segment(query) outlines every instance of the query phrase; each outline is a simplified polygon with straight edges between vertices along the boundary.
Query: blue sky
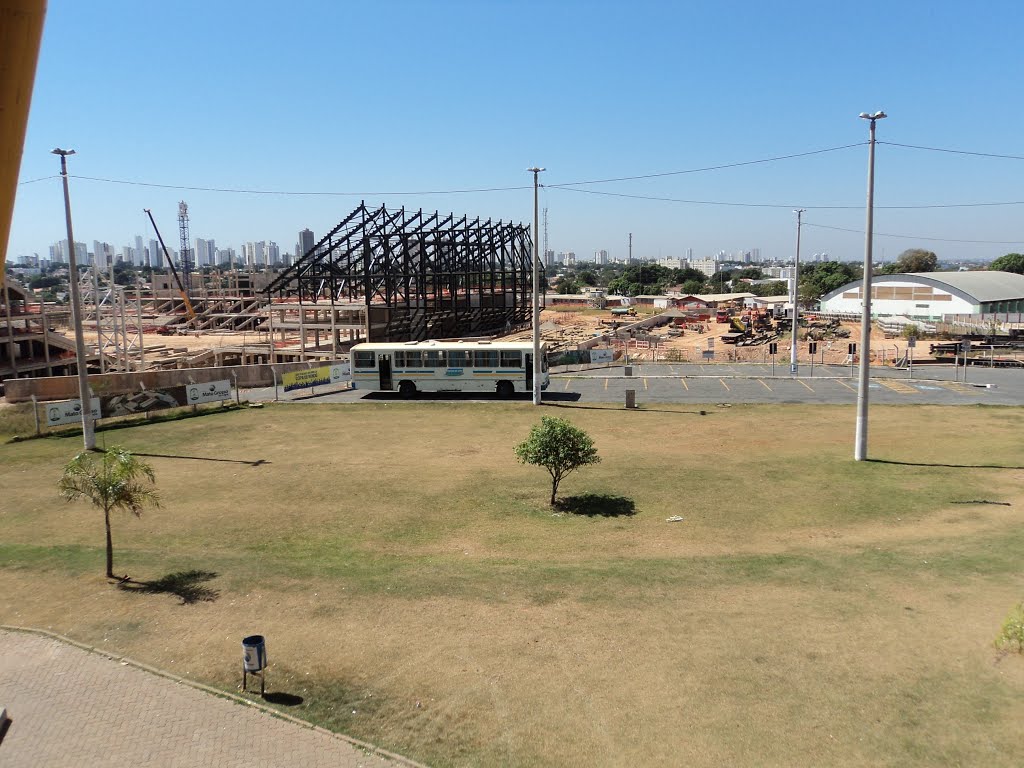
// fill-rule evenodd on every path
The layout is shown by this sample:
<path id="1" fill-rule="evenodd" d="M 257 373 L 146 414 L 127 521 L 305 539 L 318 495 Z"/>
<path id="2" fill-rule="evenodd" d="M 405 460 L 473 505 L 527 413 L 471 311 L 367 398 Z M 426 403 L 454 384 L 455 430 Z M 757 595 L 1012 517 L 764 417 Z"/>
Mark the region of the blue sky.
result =
<path id="1" fill-rule="evenodd" d="M 795 206 L 807 207 L 801 253 L 862 258 L 868 127 L 856 114 L 883 108 L 890 116 L 878 123 L 878 141 L 1024 157 L 1024 104 L 1019 50 L 1024 8 L 1020 2 L 745 2 L 674 3 L 405 1 L 388 2 L 134 2 L 50 0 L 20 176 L 26 182 L 58 172 L 53 146 L 76 148 L 71 175 L 196 187 L 354 194 L 327 196 L 250 195 L 171 189 L 71 179 L 76 239 L 122 245 L 153 236 L 142 208 L 152 208 L 166 240 L 177 242 L 177 200 L 189 203 L 192 234 L 236 247 L 244 240 L 273 240 L 290 251 L 304 226 L 322 236 L 358 204 L 401 206 L 521 222 L 532 221 L 531 164 L 545 165 L 541 205 L 548 208 L 549 248 L 588 256 L 601 247 L 622 258 L 632 231 L 635 257 L 675 256 L 759 248 L 764 257 L 790 258 L 795 248 Z M 917 150 L 879 143 L 876 161 L 875 255 L 891 261 L 906 247 L 928 247 L 947 259 L 981 259 L 1024 250 L 1023 205 L 927 209 L 886 209 L 890 206 L 1024 201 L 1024 161 Z M 40 252 L 64 236 L 62 198 L 58 179 L 19 185 L 8 255 Z M 695 169 L 852 145 L 848 148 L 780 162 L 561 189 L 558 184 Z M 616 197 L 594 192 L 696 201 L 746 203 L 781 207 L 738 207 Z M 509 187 L 519 189 L 453 194 L 414 193 Z"/>

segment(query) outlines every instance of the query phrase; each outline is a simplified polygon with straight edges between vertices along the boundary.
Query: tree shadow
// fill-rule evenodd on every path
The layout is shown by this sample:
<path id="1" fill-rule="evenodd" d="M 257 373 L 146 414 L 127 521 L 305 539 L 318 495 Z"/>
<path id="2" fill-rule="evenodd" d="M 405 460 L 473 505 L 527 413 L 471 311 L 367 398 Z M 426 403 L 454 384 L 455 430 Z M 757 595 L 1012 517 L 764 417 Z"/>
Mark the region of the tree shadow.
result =
<path id="1" fill-rule="evenodd" d="M 628 517 L 636 514 L 635 502 L 631 499 L 620 495 L 587 493 L 558 499 L 555 503 L 555 508 L 562 512 L 591 517 Z"/>
<path id="2" fill-rule="evenodd" d="M 118 583 L 118 588 L 124 591 L 151 594 L 172 594 L 180 598 L 183 604 L 194 604 L 198 602 L 214 602 L 219 596 L 219 591 L 203 584 L 217 577 L 217 572 L 199 570 L 173 572 L 154 581 L 141 581 L 125 580 Z"/>
<path id="3" fill-rule="evenodd" d="M 263 695 L 263 699 L 269 703 L 284 706 L 297 706 L 303 703 L 303 697 L 293 694 L 282 692 L 271 692 Z"/>

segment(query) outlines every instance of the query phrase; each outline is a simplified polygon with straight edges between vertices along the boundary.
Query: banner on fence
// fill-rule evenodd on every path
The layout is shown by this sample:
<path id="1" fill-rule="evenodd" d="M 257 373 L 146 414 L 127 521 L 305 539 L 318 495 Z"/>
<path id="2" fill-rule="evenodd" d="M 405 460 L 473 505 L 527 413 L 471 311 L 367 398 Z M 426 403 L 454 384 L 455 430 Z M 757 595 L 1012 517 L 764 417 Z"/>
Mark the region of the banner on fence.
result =
<path id="1" fill-rule="evenodd" d="M 222 401 L 231 399 L 231 384 L 229 380 L 223 380 L 221 381 L 209 382 L 201 384 L 191 384 L 186 387 L 187 400 L 189 404 L 197 404 Z"/>
<path id="2" fill-rule="evenodd" d="M 288 372 L 282 375 L 282 383 L 286 392 L 301 389 L 342 383 L 350 379 L 350 364 L 339 364 Z"/>
<path id="3" fill-rule="evenodd" d="M 101 403 L 102 411 L 105 417 L 125 416 L 157 410 L 184 406 L 188 404 L 186 387 L 180 386 L 165 389 L 153 390 L 147 389 L 132 393 L 116 395 L 102 398 Z"/>
<path id="4" fill-rule="evenodd" d="M 80 399 L 49 403 L 45 405 L 47 426 L 56 426 L 75 423 L 81 421 L 82 417 Z M 100 399 L 94 397 L 90 399 L 92 419 L 101 419 L 101 406 Z"/>
<path id="5" fill-rule="evenodd" d="M 612 348 L 592 348 L 590 351 L 590 363 L 609 363 L 613 361 L 614 351 Z"/>

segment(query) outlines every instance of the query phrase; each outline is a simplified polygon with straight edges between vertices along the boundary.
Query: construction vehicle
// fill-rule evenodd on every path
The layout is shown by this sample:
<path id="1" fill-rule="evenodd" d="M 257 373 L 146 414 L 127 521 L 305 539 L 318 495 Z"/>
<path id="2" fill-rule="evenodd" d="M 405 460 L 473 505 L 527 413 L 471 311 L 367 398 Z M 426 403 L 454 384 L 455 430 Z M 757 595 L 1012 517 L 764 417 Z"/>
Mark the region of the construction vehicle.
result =
<path id="1" fill-rule="evenodd" d="M 725 308 L 721 308 L 716 311 L 716 323 L 726 323 L 730 321 L 731 314 L 730 310 Z"/>
<path id="2" fill-rule="evenodd" d="M 636 311 L 635 307 L 630 306 L 626 307 L 619 307 L 611 309 L 611 314 L 617 316 L 636 316 Z"/>
<path id="3" fill-rule="evenodd" d="M 153 217 L 150 209 L 144 209 L 145 213 L 148 215 L 161 246 L 167 262 L 185 305 L 188 321 L 192 321 L 196 319 L 196 314 L 190 300 L 172 260 Z"/>

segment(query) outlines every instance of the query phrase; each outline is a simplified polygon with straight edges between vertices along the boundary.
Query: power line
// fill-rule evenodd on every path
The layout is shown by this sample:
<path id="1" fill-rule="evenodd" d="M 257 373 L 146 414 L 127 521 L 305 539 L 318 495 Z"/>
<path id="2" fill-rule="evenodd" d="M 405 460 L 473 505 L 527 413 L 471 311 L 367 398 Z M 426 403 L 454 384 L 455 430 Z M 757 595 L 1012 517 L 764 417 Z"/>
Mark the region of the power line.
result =
<path id="1" fill-rule="evenodd" d="M 404 191 L 356 191 L 352 192 L 330 191 L 268 190 L 169 184 L 77 175 L 71 175 L 72 178 L 107 183 L 176 190 L 258 195 L 295 196 L 342 196 L 361 197 L 439 195 L 519 191 L 533 189 L 530 185 L 446 190 Z M 781 161 L 838 151 L 864 145 L 865 141 L 851 144 L 785 155 L 697 168 L 613 178 L 567 182 L 557 185 L 564 187 L 609 183 L 619 181 L 640 180 L 712 171 Z"/>
<path id="2" fill-rule="evenodd" d="M 878 141 L 877 144 L 883 144 L 891 146 L 936 152 L 1003 159 L 1024 160 L 1024 156 L 979 152 L 953 149 L 939 148 L 882 141 Z"/>
<path id="3" fill-rule="evenodd" d="M 819 210 L 863 210 L 864 205 L 814 205 L 802 203 L 794 204 L 757 203 L 697 200 L 650 196 L 572 188 L 560 184 L 548 185 L 548 187 L 574 192 L 597 195 L 663 202 L 672 202 L 697 205 L 708 205 L 732 207 L 768 208 L 788 209 L 799 208 Z M 991 202 L 941 204 L 896 205 L 884 206 L 874 205 L 875 209 L 900 210 L 937 209 L 987 207 L 1024 205 L 1024 201 L 999 201 Z"/>
<path id="4" fill-rule="evenodd" d="M 75 175 L 68 175 L 72 178 L 107 183 L 177 190 L 258 195 L 293 196 L 342 196 L 361 197 L 463 194 L 508 191 L 518 191 L 532 189 L 532 185 L 503 187 L 444 190 L 407 191 L 346 192 L 336 191 L 300 191 L 227 188 L 167 184 Z"/>
<path id="5" fill-rule="evenodd" d="M 52 179 L 60 178 L 60 175 L 50 175 L 35 179 L 18 182 L 18 185 L 25 185 L 34 183 L 45 180 Z"/>
<path id="6" fill-rule="evenodd" d="M 815 150 L 805 152 L 746 161 L 689 169 L 613 178 L 563 183 L 556 186 L 571 186 L 599 184 L 623 181 L 648 179 L 726 169 L 798 158 L 842 150 L 865 145 L 868 142 L 859 142 L 852 144 Z"/>
<path id="7" fill-rule="evenodd" d="M 1024 243 L 1024 240 L 1006 241 L 958 239 L 905 235 L 874 232 L 874 236 L 879 236 L 895 238 L 944 242 L 971 244 L 989 244 L 1016 245 Z M 807 226 L 864 235 L 864 230 L 858 229 L 846 228 L 805 222 L 803 226 Z"/>

